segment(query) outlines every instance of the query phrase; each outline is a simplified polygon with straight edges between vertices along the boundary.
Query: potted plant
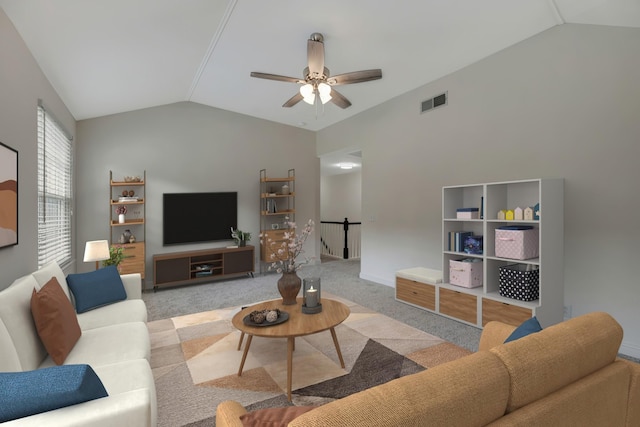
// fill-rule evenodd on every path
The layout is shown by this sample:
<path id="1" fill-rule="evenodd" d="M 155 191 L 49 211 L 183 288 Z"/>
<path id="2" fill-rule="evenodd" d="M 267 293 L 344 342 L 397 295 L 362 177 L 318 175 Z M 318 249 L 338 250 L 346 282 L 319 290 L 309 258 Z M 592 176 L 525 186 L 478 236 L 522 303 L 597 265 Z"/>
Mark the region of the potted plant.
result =
<path id="1" fill-rule="evenodd" d="M 250 241 L 251 237 L 251 233 L 249 232 L 244 232 L 238 229 L 234 230 L 232 226 L 231 231 L 231 235 L 234 240 L 239 247 L 243 247 L 246 246 L 246 242 Z"/>
<path id="2" fill-rule="evenodd" d="M 102 262 L 103 267 L 108 267 L 106 266 L 115 265 L 118 269 L 118 266 L 125 256 L 124 253 L 124 248 L 119 246 L 111 246 L 109 250 L 110 252 L 110 257 Z"/>

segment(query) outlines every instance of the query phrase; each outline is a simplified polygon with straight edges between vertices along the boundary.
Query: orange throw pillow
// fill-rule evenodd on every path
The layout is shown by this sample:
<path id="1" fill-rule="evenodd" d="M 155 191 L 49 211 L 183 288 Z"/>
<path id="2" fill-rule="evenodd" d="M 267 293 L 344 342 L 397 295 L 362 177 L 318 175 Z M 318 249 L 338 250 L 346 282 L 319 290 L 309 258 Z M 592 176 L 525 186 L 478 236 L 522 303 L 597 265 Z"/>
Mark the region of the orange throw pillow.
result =
<path id="1" fill-rule="evenodd" d="M 288 423 L 297 417 L 317 407 L 318 406 L 289 406 L 285 407 L 267 408 L 247 413 L 240 416 L 243 427 L 286 427 Z"/>
<path id="2" fill-rule="evenodd" d="M 31 299 L 31 311 L 38 333 L 43 344 L 50 356 L 57 365 L 63 364 L 68 355 L 75 345 L 81 335 L 81 331 L 74 308 L 55 277 L 53 277 L 37 292 L 34 288 Z"/>

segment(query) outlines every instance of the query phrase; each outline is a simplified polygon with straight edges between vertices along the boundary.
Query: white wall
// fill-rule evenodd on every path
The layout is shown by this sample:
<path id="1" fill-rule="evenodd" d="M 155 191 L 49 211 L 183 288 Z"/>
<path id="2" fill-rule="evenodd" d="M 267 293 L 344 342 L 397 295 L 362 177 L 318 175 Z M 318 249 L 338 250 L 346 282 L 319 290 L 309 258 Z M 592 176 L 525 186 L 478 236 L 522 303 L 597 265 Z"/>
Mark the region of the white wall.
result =
<path id="1" fill-rule="evenodd" d="M 0 249 L 0 290 L 10 285 L 15 279 L 36 269 L 37 263 L 37 144 L 36 124 L 38 99 L 41 99 L 46 108 L 52 113 L 71 134 L 75 134 L 75 121 L 42 72 L 24 43 L 2 9 L 0 10 L 0 141 L 18 151 L 18 245 Z"/>
<path id="2" fill-rule="evenodd" d="M 640 231 L 636 224 L 640 205 L 638 194 L 640 147 L 640 78 L 640 29 L 562 24 L 437 81 L 419 88 L 318 133 L 318 155 L 330 153 L 355 144 L 363 149 L 362 208 L 363 224 L 361 277 L 393 286 L 395 270 L 408 267 L 422 266 L 441 269 L 441 188 L 446 185 L 534 178 L 561 177 L 565 179 L 565 305 L 572 305 L 573 316 L 599 309 L 610 313 L 625 327 L 623 353 L 640 357 L 640 298 L 638 274 L 635 268 Z M 420 102 L 448 90 L 449 105 L 424 114 L 418 114 Z"/>
<path id="3" fill-rule="evenodd" d="M 321 178 L 320 194 L 321 218 L 324 221 L 344 221 L 345 216 L 351 222 L 361 222 L 361 171 L 325 176 Z"/>
<path id="4" fill-rule="evenodd" d="M 168 105 L 77 122 L 78 140 L 77 156 L 78 172 L 77 201 L 77 245 L 83 245 L 86 240 L 109 239 L 109 170 L 113 171 L 115 180 L 127 175 L 141 175 L 146 169 L 146 287 L 152 286 L 152 254 L 225 246 L 233 243 L 229 241 L 162 247 L 162 193 L 169 192 L 238 191 L 238 227 L 253 234 L 250 244 L 259 245 L 260 170 L 265 168 L 269 177 L 286 177 L 288 169 L 296 168 L 296 219 L 300 224 L 310 218 L 319 222 L 319 160 L 315 153 L 315 135 L 311 132 L 189 102 Z M 319 247 L 319 236 L 314 232 L 314 241 L 309 240 L 306 251 L 311 256 L 315 256 Z M 91 269 L 89 265 L 77 266 L 82 270 Z"/>

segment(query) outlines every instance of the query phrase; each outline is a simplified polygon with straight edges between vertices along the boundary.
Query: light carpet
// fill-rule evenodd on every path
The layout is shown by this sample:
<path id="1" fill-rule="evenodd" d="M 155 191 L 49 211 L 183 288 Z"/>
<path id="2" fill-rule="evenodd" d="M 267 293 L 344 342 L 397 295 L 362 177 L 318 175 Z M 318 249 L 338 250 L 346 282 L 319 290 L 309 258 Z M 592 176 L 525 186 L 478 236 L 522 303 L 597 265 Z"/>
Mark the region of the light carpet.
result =
<path id="1" fill-rule="evenodd" d="M 414 373 L 469 354 L 468 350 L 340 297 L 323 292 L 323 297 L 341 301 L 350 307 L 351 315 L 335 328 L 346 367 L 341 368 L 329 330 L 297 339 L 293 360 L 292 403 L 288 402 L 286 396 L 286 339 L 278 339 L 254 337 L 242 375 L 237 375 L 242 353 L 238 348 L 240 333 L 231 324 L 232 317 L 241 309 L 237 306 L 148 322 L 151 339 L 151 361 L 157 389 L 159 427 L 197 426 L 215 426 L 215 408 L 223 400 L 236 400 L 250 410 L 273 406 L 322 404 L 406 375 Z"/>

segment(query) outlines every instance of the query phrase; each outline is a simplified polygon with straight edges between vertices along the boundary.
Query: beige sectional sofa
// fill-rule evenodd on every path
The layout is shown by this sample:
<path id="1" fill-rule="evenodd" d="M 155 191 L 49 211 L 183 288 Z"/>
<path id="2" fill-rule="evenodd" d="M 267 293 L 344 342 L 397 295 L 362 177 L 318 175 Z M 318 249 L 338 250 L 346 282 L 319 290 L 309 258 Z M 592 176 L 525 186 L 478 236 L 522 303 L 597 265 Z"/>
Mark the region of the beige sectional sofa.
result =
<path id="1" fill-rule="evenodd" d="M 600 311 L 577 317 L 508 343 L 503 343 L 516 327 L 497 322 L 488 322 L 482 333 L 477 353 L 384 384 L 318 407 L 298 416 L 289 423 L 289 427 L 366 426 L 441 426 L 445 427 L 502 426 L 609 426 L 640 426 L 640 365 L 618 358 L 617 353 L 622 340 L 623 328 L 609 315 Z M 241 427 L 240 416 L 247 411 L 236 401 L 226 401 L 217 407 L 216 422 L 217 427 Z"/>
<path id="2" fill-rule="evenodd" d="M 87 364 L 91 366 L 106 389 L 108 396 L 78 404 L 9 421 L 3 424 L 7 426 L 130 426 L 152 427 L 156 425 L 156 395 L 154 381 L 150 366 L 150 340 L 146 325 L 147 315 L 146 307 L 141 298 L 141 279 L 139 274 L 120 275 L 126 294 L 126 299 L 78 314 L 77 318 L 82 334 L 64 361 L 64 365 Z M 65 276 L 57 264 L 53 261 L 39 270 L 15 280 L 10 286 L 0 291 L 0 372 L 17 372 L 38 370 L 56 365 L 42 343 L 33 320 L 30 304 L 34 288 L 38 290 L 54 276 L 69 299 L 74 302 L 73 293 L 69 290 Z"/>

